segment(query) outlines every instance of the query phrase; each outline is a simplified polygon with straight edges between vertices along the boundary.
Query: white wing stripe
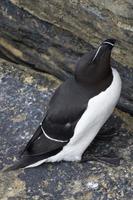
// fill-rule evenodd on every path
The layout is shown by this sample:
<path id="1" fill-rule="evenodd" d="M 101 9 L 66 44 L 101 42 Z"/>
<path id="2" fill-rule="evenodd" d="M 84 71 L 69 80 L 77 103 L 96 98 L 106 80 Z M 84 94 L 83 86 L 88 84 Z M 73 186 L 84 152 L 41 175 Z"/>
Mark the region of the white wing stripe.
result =
<path id="1" fill-rule="evenodd" d="M 40 126 L 42 131 L 45 136 L 49 139 L 53 141 L 60 142 L 68 142 L 68 140 L 60 140 L 52 138 L 51 137 L 47 135 L 42 126 L 41 124 Z"/>

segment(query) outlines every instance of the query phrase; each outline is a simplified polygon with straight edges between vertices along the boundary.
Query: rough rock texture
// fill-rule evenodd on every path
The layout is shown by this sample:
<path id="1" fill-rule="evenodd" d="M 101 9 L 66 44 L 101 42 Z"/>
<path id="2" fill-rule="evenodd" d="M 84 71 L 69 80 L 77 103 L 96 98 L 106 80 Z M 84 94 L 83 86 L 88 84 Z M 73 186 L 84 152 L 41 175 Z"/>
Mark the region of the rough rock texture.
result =
<path id="1" fill-rule="evenodd" d="M 12 164 L 18 157 L 18 153 L 21 149 L 31 137 L 33 133 L 42 119 L 46 111 L 47 104 L 55 88 L 59 83 L 58 81 L 50 76 L 42 75 L 42 73 L 37 73 L 22 66 L 13 64 L 0 59 L 0 116 L 1 120 L 0 133 L 0 184 L 0 200 L 19 200 L 23 199 L 38 200 L 75 200 L 73 199 L 82 200 L 131 200 L 133 196 L 132 183 L 133 172 L 132 161 L 133 145 L 132 141 L 133 127 L 133 118 L 129 115 L 117 109 L 103 128 L 115 127 L 115 132 L 116 134 L 111 141 L 103 141 L 95 140 L 93 144 L 88 149 L 84 155 L 84 157 L 88 157 L 92 154 L 101 156 L 113 152 L 121 159 L 120 165 L 112 166 L 101 162 L 89 161 L 82 163 L 72 162 L 74 163 L 65 162 L 50 164 L 45 164 L 39 167 L 31 169 L 20 170 L 12 172 L 2 172 L 3 169 Z"/>
<path id="2" fill-rule="evenodd" d="M 119 45 L 114 51 L 114 58 L 121 63 L 126 64 L 124 65 L 132 66 L 133 62 L 133 56 L 132 58 L 133 50 L 133 1 L 131 0 L 122 1 L 118 0 L 85 0 L 56 0 L 52 1 L 46 0 L 36 0 L 32 1 L 22 0 L 10 0 L 16 5 L 23 8 L 39 18 L 45 21 L 49 22 L 72 32 L 73 34 L 95 46 L 99 41 L 109 37 L 113 37 L 119 40 Z"/>
<path id="3" fill-rule="evenodd" d="M 52 74 L 62 80 L 68 78 L 73 71 L 76 63 L 80 56 L 84 53 L 92 49 L 92 46 L 88 44 L 84 41 L 75 36 L 71 33 L 60 28 L 59 28 L 52 24 L 45 21 L 40 20 L 36 17 L 10 3 L 9 0 L 1 0 L 0 5 L 1 3 L 0 14 L 0 56 L 10 60 L 16 63 L 20 63 L 29 67 L 45 72 Z"/>
<path id="4" fill-rule="evenodd" d="M 1 6 L 0 11 L 0 56 L 15 63 L 18 63 L 41 72 L 46 72 L 55 76 L 62 80 L 67 79 L 73 72 L 76 64 L 81 55 L 86 52 L 94 48 L 84 39 L 82 31 L 77 37 L 75 34 L 81 32 L 79 31 L 72 32 L 74 26 L 81 28 L 80 26 L 81 22 L 81 13 L 83 18 L 83 21 L 88 20 L 86 12 L 86 16 L 81 8 L 80 18 L 79 22 L 80 24 L 76 25 L 78 23 L 71 20 L 67 22 L 74 22 L 73 26 L 69 30 L 63 29 L 60 23 L 60 27 L 56 27 L 57 23 L 54 23 L 50 17 L 52 23 L 49 23 L 36 17 L 12 4 L 9 0 L 1 0 L 0 2 Z M 114 61 L 112 61 L 112 66 L 116 67 L 120 73 L 123 83 L 123 88 L 121 97 L 118 106 L 120 109 L 133 115 L 133 89 L 132 85 L 133 81 L 133 68 L 128 69 L 128 68 L 121 65 Z M 33 8 L 39 9 L 47 7 L 48 1 L 40 7 L 40 1 L 34 1 L 34 4 L 29 1 L 19 2 L 22 3 L 27 2 L 28 5 L 33 5 Z M 66 5 L 67 10 L 71 8 L 71 14 L 63 16 L 73 18 L 73 15 L 77 13 L 74 10 L 77 3 L 67 1 L 71 4 Z M 59 8 L 60 3 L 66 2 L 64 1 L 58 1 L 58 4 L 53 5 L 54 1 L 51 1 L 49 11 L 50 9 L 49 16 L 52 11 L 54 20 L 55 18 L 56 20 L 54 8 Z M 81 27 L 88 34 L 86 27 Z M 91 27 L 91 22 L 90 25 L 86 23 L 86 26 Z M 78 16 L 74 18 L 74 19 L 78 21 Z M 46 13 L 48 16 L 47 12 L 43 12 L 43 16 Z M 60 15 L 60 12 L 56 12 L 57 15 Z M 101 36 L 103 41 L 104 36 Z M 19 1 L 12 1 L 17 3 Z M 94 39 L 96 37 L 92 34 Z M 132 56 L 128 59 L 131 60 Z M 94 32 L 98 33 L 98 30 Z M 42 12 L 40 10 L 39 14 Z M 106 23 L 109 25 L 111 23 Z M 131 43 L 127 46 L 129 47 Z M 118 48 L 114 48 L 114 50 Z"/>
<path id="5" fill-rule="evenodd" d="M 56 0 L 52 1 L 34 0 L 30 1 L 22 0 L 0 0 L 0 57 L 12 62 L 8 62 L 4 60 L 0 59 L 0 117 L 1 121 L 0 130 L 0 200 L 19 200 L 23 199 L 44 200 L 72 200 L 76 199 L 83 200 L 130 200 L 133 196 L 132 184 L 133 170 L 132 166 L 133 150 L 132 136 L 133 130 L 133 119 L 127 112 L 133 115 L 133 89 L 132 85 L 133 77 L 133 70 L 126 68 L 132 66 L 133 59 L 132 55 L 133 33 L 132 23 L 133 15 L 132 11 L 133 5 L 132 0 L 121 1 L 115 0 L 105 1 L 89 0 Z M 96 139 L 84 154 L 84 158 L 89 158 L 94 155 L 101 156 L 114 154 L 121 159 L 120 165 L 109 165 L 99 161 L 90 161 L 82 163 L 63 163 L 45 164 L 37 168 L 24 170 L 20 170 L 13 172 L 3 172 L 2 170 L 9 166 L 18 159 L 18 153 L 30 138 L 45 114 L 48 102 L 54 90 L 61 83 L 56 79 L 49 75 L 40 72 L 45 72 L 53 75 L 61 80 L 65 80 L 73 73 L 76 63 L 82 54 L 94 48 L 104 39 L 109 37 L 114 37 L 118 40 L 118 44 L 113 53 L 113 57 L 124 66 L 112 61 L 112 65 L 116 67 L 120 73 L 122 78 L 123 86 L 121 97 L 117 107 L 123 111 L 117 109 L 102 129 L 115 128 L 115 137 L 110 141 L 100 141 Z M 39 73 L 32 70 L 30 68 L 37 70 Z"/>

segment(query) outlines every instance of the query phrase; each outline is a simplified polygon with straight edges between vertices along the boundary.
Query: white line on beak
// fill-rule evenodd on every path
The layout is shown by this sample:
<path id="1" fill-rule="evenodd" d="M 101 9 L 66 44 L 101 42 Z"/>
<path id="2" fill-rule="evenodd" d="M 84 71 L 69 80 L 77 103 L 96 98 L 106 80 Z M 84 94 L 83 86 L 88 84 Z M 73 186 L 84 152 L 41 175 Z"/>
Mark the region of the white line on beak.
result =
<path id="1" fill-rule="evenodd" d="M 108 44 L 112 46 L 113 46 L 115 45 L 109 42 L 103 42 L 103 44 Z"/>

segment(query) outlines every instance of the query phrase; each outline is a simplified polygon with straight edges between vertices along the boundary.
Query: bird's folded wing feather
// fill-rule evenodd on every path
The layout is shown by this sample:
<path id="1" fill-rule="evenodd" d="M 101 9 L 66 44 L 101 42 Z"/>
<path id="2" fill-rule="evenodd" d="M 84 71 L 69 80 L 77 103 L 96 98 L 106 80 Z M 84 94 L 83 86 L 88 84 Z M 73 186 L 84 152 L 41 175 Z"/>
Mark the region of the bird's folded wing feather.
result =
<path id="1" fill-rule="evenodd" d="M 61 148 L 69 142 L 70 138 L 73 136 L 75 127 L 77 122 L 83 113 L 87 105 L 83 106 L 81 106 L 75 103 L 75 105 L 71 103 L 73 97 L 70 93 L 66 91 L 65 94 L 62 87 L 61 88 L 59 87 L 56 91 L 51 100 L 49 106 L 47 113 L 42 123 L 43 128 L 46 133 L 46 135 L 44 135 L 44 134 L 40 126 L 38 128 L 29 142 L 22 153 L 24 155 L 31 155 L 31 156 L 39 154 L 44 154 L 52 151 Z M 55 139 L 60 140 L 64 141 L 65 142 L 60 142 L 53 140 Z M 51 139 L 45 136 L 48 135 Z M 67 101 L 63 102 L 63 100 L 64 99 Z M 76 98 L 75 101 L 76 103 Z"/>

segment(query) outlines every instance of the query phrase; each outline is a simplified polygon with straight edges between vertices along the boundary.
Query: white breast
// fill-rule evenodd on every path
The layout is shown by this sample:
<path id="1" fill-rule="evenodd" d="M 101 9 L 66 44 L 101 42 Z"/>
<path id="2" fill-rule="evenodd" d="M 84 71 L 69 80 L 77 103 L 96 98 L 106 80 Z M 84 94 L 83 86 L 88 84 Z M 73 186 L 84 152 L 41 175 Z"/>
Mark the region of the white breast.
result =
<path id="1" fill-rule="evenodd" d="M 111 84 L 106 90 L 102 92 L 98 95 L 89 100 L 88 105 L 86 110 L 81 117 L 76 126 L 74 131 L 74 135 L 66 146 L 64 146 L 63 150 L 54 156 L 48 158 L 44 160 L 38 162 L 38 165 L 43 163 L 44 162 L 53 162 L 63 160 L 71 161 L 80 160 L 82 155 L 85 150 L 90 144 L 97 134 L 100 129 L 112 113 L 116 105 L 120 95 L 121 89 L 121 80 L 119 75 L 116 69 L 112 68 L 113 76 L 113 80 Z"/>

